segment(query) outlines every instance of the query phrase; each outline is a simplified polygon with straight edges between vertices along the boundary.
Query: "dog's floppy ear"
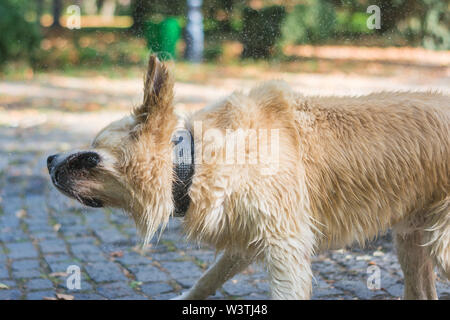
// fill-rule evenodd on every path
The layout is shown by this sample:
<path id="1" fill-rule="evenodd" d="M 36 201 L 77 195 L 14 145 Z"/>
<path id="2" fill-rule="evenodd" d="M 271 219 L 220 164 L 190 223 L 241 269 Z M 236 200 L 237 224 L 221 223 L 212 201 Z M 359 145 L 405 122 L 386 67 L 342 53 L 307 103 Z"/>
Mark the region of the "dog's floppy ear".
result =
<path id="1" fill-rule="evenodd" d="M 170 117 L 173 113 L 173 80 L 171 75 L 165 64 L 160 61 L 155 55 L 151 55 L 149 59 L 148 66 L 144 82 L 144 96 L 142 105 L 132 110 L 137 123 L 144 125 L 148 124 L 161 125 L 160 121 L 164 121 L 165 117 Z"/>

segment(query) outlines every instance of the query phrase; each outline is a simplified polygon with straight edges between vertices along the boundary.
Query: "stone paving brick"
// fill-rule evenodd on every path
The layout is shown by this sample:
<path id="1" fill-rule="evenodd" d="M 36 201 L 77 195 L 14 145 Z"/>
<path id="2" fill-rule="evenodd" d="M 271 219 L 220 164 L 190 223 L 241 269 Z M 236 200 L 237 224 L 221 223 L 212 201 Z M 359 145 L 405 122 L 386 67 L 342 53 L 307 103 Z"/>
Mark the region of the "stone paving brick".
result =
<path id="1" fill-rule="evenodd" d="M 71 289 L 67 288 L 66 279 L 68 279 L 63 277 L 59 279 L 63 280 L 58 284 L 58 288 L 63 290 L 67 293 L 70 294 L 84 292 L 90 292 L 94 290 L 93 285 L 86 280 L 86 276 L 82 273 L 81 276 L 80 287 L 79 289 L 75 288 Z"/>
<path id="2" fill-rule="evenodd" d="M 107 261 L 101 250 L 100 250 L 98 246 L 93 245 L 89 244 L 81 244 L 77 245 L 74 245 L 70 248 L 76 258 L 86 262 L 91 261 L 101 262 L 105 262 Z"/>
<path id="3" fill-rule="evenodd" d="M 14 279 L 22 279 L 37 278 L 41 276 L 41 271 L 36 269 L 32 269 L 30 270 L 12 271 L 12 275 Z"/>
<path id="4" fill-rule="evenodd" d="M 133 295 L 124 296 L 112 299 L 115 300 L 148 300 L 148 298 L 142 295 L 137 294 L 133 294 Z"/>
<path id="5" fill-rule="evenodd" d="M 20 290 L 16 289 L 12 289 L 8 290 L 0 290 L 0 300 L 16 300 L 21 299 L 22 294 Z"/>
<path id="6" fill-rule="evenodd" d="M 196 283 L 197 279 L 193 277 L 186 278 L 180 277 L 176 277 L 175 279 L 177 283 L 181 285 L 182 287 L 186 289 L 190 288 Z"/>
<path id="7" fill-rule="evenodd" d="M 403 293 L 404 287 L 402 283 L 398 283 L 396 284 L 395 284 L 384 289 L 392 296 L 395 297 L 402 297 L 403 295 Z"/>
<path id="8" fill-rule="evenodd" d="M 44 255 L 44 258 L 47 263 L 61 262 L 65 261 L 69 261 L 71 260 L 70 256 L 64 253 L 62 254 L 52 254 Z"/>
<path id="9" fill-rule="evenodd" d="M 16 229 L 20 227 L 5 227 L 0 224 L 0 232 L 1 230 L 0 237 L 0 241 L 8 243 L 9 242 L 17 242 L 24 241 L 28 240 L 28 236 L 20 229 Z"/>
<path id="10" fill-rule="evenodd" d="M 87 228 L 86 226 L 82 225 L 73 225 L 71 226 L 61 226 L 60 230 L 59 231 L 66 237 L 86 237 L 91 235 L 91 233 Z"/>
<path id="11" fill-rule="evenodd" d="M 32 260 L 26 259 L 28 260 L 21 260 L 13 261 L 11 265 L 14 272 L 15 271 L 24 271 L 28 270 L 37 269 L 39 268 L 39 260 Z"/>
<path id="12" fill-rule="evenodd" d="M 16 288 L 17 286 L 17 282 L 11 280 L 5 279 L 0 279 L 0 283 L 1 283 L 9 287 L 10 288 Z"/>
<path id="13" fill-rule="evenodd" d="M 55 273 L 66 272 L 68 267 L 71 265 L 79 265 L 75 262 L 71 261 L 56 261 L 54 262 L 48 262 L 48 264 L 52 273 Z"/>
<path id="14" fill-rule="evenodd" d="M 123 256 L 121 257 L 116 257 L 115 260 L 125 265 L 131 265 L 129 266 L 138 265 L 146 265 L 150 264 L 152 260 L 146 257 L 140 255 L 134 252 L 123 252 Z"/>
<path id="15" fill-rule="evenodd" d="M 75 300 L 105 300 L 106 298 L 98 294 L 94 293 L 73 293 L 72 295 L 74 296 Z"/>
<path id="16" fill-rule="evenodd" d="M 152 297 L 155 300 L 169 300 L 176 296 L 176 294 L 170 293 L 167 293 L 163 294 Z"/>
<path id="17" fill-rule="evenodd" d="M 31 231 L 30 234 L 31 238 L 34 240 L 42 241 L 47 240 L 58 240 L 58 236 L 56 232 L 55 233 L 52 227 L 50 232 L 48 229 L 44 231 L 45 230 L 39 230 Z"/>
<path id="18" fill-rule="evenodd" d="M 0 263 L 0 279 L 8 278 L 9 276 L 8 271 L 5 265 L 1 265 Z"/>
<path id="19" fill-rule="evenodd" d="M 45 187 L 47 183 L 46 179 L 40 176 L 29 176 L 27 180 L 27 185 L 25 189 L 25 194 L 30 195 L 30 194 L 35 195 L 43 194 L 45 190 Z"/>
<path id="20" fill-rule="evenodd" d="M 18 243 L 12 243 L 6 244 L 6 246 L 8 250 L 8 257 L 12 259 L 34 258 L 38 258 L 38 253 L 37 251 L 31 242 L 22 242 Z"/>
<path id="21" fill-rule="evenodd" d="M 109 299 L 120 298 L 118 297 L 127 296 L 131 296 L 136 294 L 133 289 L 132 289 L 128 286 L 126 282 L 114 282 L 116 283 L 112 283 L 101 285 L 100 284 L 97 288 L 97 292 L 101 295 Z"/>
<path id="22" fill-rule="evenodd" d="M 115 264 L 111 262 L 102 262 L 98 263 L 88 263 L 85 267 L 87 271 L 90 278 L 96 282 L 108 282 L 126 280 L 125 276 L 119 267 Z"/>
<path id="23" fill-rule="evenodd" d="M 29 290 L 40 290 L 53 288 L 53 285 L 51 281 L 47 279 L 31 279 L 33 280 L 29 280 L 25 285 L 25 287 Z"/>
<path id="24" fill-rule="evenodd" d="M 360 279 L 354 281 L 344 280 L 337 281 L 334 285 L 337 288 L 346 291 L 350 292 L 361 299 L 371 299 L 375 296 L 381 293 L 379 290 L 370 290 L 365 283 L 364 284 Z"/>
<path id="25" fill-rule="evenodd" d="M 150 296 L 155 296 L 164 293 L 172 292 L 173 291 L 173 287 L 166 283 L 160 282 L 158 283 L 148 283 L 144 284 L 140 287 L 142 292 L 147 295 Z"/>
<path id="26" fill-rule="evenodd" d="M 131 270 L 136 277 L 137 282 L 138 281 L 145 282 L 156 282 L 165 281 L 169 279 L 168 275 L 154 266 L 150 265 L 144 265 L 142 266 L 136 266 L 130 267 Z"/>
<path id="27" fill-rule="evenodd" d="M 109 229 L 104 229 L 96 230 L 95 233 L 100 239 L 103 243 L 113 243 L 128 242 L 128 238 L 119 232 L 117 229 L 113 228 L 107 228 Z"/>
<path id="28" fill-rule="evenodd" d="M 242 296 L 250 294 L 255 292 L 256 291 L 256 287 L 244 280 L 238 280 L 234 278 L 224 284 L 223 288 L 229 295 L 234 296 Z"/>
<path id="29" fill-rule="evenodd" d="M 188 258 L 186 256 L 179 253 L 179 252 L 174 251 L 170 251 L 168 252 L 150 253 L 149 256 L 152 260 L 157 261 L 167 261 L 184 260 Z"/>
<path id="30" fill-rule="evenodd" d="M 167 269 L 170 274 L 176 279 L 183 278 L 198 278 L 202 273 L 201 269 L 194 263 L 190 261 L 181 261 L 179 262 L 162 262 L 161 264 L 163 268 Z"/>
<path id="31" fill-rule="evenodd" d="M 43 291 L 36 291 L 27 293 L 26 298 L 28 300 L 43 300 L 44 298 L 48 298 L 55 297 L 55 292 L 50 290 L 45 290 Z"/>
<path id="32" fill-rule="evenodd" d="M 72 246 L 86 244 L 93 245 L 95 246 L 97 241 L 95 237 L 88 235 L 90 236 L 76 237 L 69 237 L 65 240 Z"/>
<path id="33" fill-rule="evenodd" d="M 40 242 L 39 245 L 41 249 L 41 250 L 44 254 L 53 253 L 66 253 L 67 251 L 64 241 L 59 239 L 54 239 L 56 240 L 45 240 Z"/>

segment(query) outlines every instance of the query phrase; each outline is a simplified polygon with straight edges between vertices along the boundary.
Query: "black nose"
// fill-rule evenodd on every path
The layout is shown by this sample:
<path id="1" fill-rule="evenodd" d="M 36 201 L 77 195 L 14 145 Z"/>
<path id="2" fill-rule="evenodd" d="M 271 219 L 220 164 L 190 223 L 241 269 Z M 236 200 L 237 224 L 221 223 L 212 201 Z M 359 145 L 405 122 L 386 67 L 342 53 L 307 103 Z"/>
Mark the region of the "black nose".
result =
<path id="1" fill-rule="evenodd" d="M 56 153 L 55 155 L 50 155 L 47 159 L 47 166 L 49 170 L 50 170 L 50 169 L 52 165 L 53 160 L 57 157 Z"/>

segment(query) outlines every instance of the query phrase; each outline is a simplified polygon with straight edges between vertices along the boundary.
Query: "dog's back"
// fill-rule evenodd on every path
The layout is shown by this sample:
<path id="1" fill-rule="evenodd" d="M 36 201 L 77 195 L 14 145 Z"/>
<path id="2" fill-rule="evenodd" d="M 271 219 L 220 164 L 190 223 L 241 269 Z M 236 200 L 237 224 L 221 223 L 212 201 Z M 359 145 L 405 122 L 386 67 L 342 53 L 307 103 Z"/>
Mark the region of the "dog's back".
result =
<path id="1" fill-rule="evenodd" d="M 432 206 L 444 200 L 449 194 L 449 166 L 450 154 L 449 131 L 450 99 L 444 95 L 429 93 L 388 93 L 384 92 L 361 97 L 337 98 L 324 98 L 318 97 L 299 100 L 297 111 L 301 114 L 299 124 L 302 150 L 312 211 L 316 219 L 323 224 L 321 230 L 326 236 L 325 241 L 332 245 L 347 244 L 356 239 L 361 242 L 394 225 L 409 215 Z"/>

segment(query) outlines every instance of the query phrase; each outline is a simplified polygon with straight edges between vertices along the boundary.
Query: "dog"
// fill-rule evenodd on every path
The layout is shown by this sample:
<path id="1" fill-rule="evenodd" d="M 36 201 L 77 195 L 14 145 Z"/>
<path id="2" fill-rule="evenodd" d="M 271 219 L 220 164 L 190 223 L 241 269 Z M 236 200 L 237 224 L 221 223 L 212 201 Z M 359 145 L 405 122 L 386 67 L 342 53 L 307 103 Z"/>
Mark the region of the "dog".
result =
<path id="1" fill-rule="evenodd" d="M 273 299 L 309 299 L 311 294 L 311 258 L 313 254 L 326 249 L 343 247 L 355 242 L 362 244 L 389 229 L 394 231 L 399 261 L 405 277 L 404 299 L 436 299 L 434 265 L 448 279 L 450 275 L 450 202 L 449 192 L 450 138 L 450 100 L 448 95 L 430 92 L 383 92 L 354 97 L 307 97 L 293 91 L 282 81 L 267 82 L 245 93 L 235 92 L 223 100 L 180 119 L 174 112 L 174 82 L 166 64 L 151 55 L 145 77 L 143 102 L 128 116 L 109 125 L 98 133 L 89 149 L 49 156 L 47 160 L 51 180 L 58 190 L 90 207 L 117 207 L 129 213 L 145 243 L 149 241 L 158 229 L 162 230 L 172 215 L 183 216 L 185 235 L 190 240 L 211 245 L 223 253 L 190 290 L 177 297 L 181 299 L 203 299 L 213 294 L 226 281 L 255 261 L 263 263 L 267 269 Z"/>

